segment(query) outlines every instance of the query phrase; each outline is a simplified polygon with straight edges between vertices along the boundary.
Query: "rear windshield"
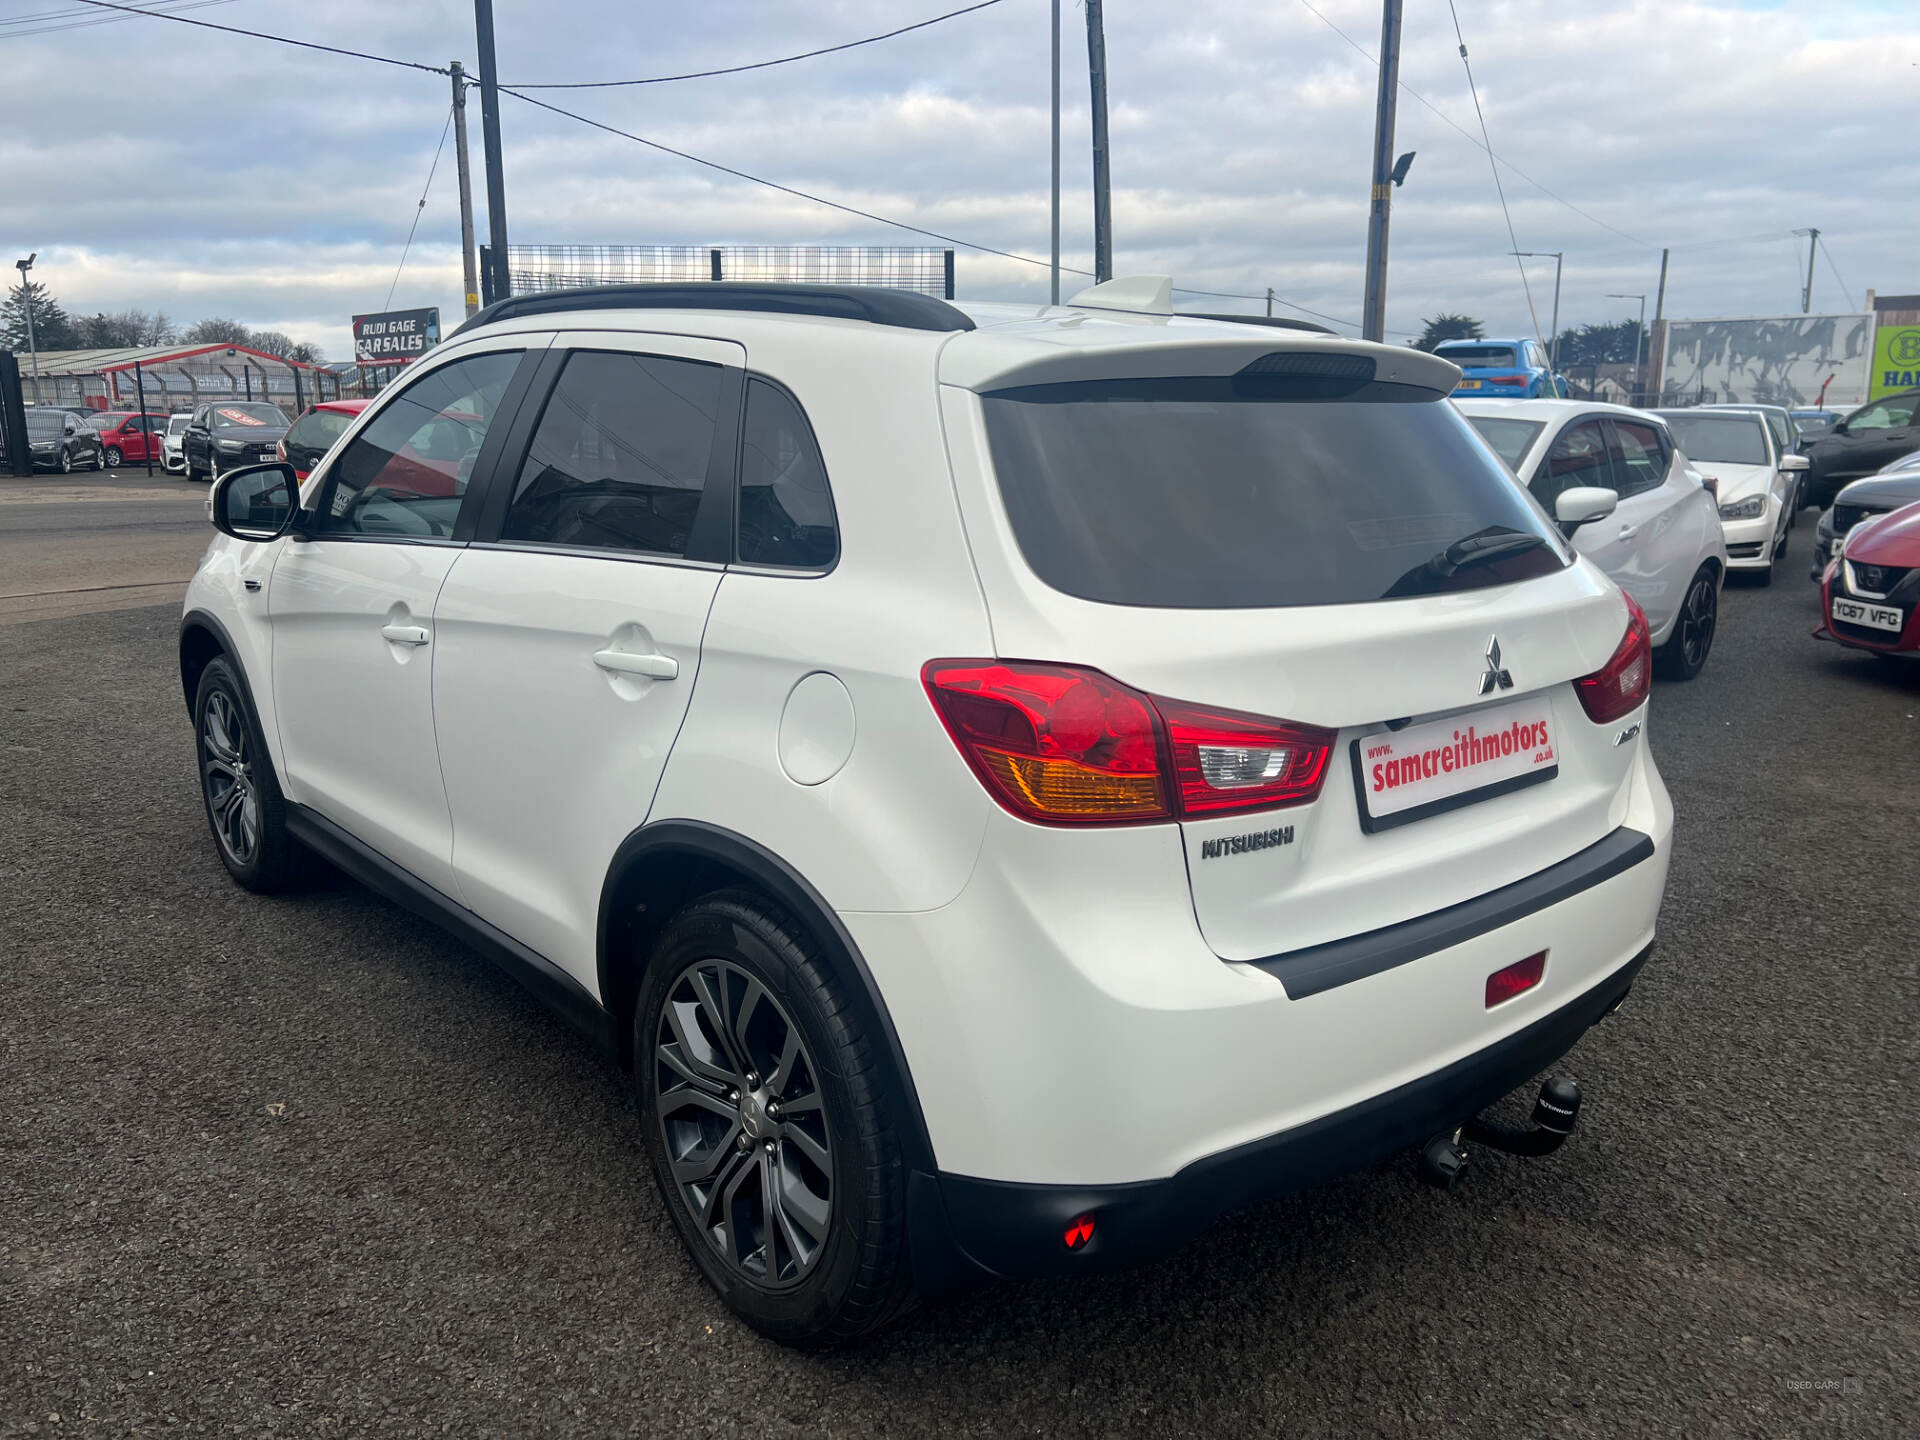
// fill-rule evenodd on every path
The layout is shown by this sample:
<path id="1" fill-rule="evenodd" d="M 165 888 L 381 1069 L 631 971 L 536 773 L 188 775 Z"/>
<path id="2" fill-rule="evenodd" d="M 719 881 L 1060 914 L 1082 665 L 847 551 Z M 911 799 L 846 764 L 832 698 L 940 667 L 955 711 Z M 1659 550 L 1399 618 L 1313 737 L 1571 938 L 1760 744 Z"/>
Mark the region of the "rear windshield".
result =
<path id="1" fill-rule="evenodd" d="M 1509 469 L 1517 475 L 1523 457 L 1533 441 L 1543 428 L 1543 422 L 1475 415 L 1468 415 L 1467 419 L 1474 428 L 1492 447 Z"/>
<path id="2" fill-rule="evenodd" d="M 1758 465 L 1769 463 L 1764 426 L 1758 416 L 1717 415 L 1695 411 L 1657 411 L 1666 421 L 1680 449 L 1694 462 Z"/>
<path id="3" fill-rule="evenodd" d="M 1443 345 L 1436 348 L 1436 354 L 1462 367 L 1489 367 L 1496 366 L 1513 367 L 1516 363 L 1514 347 L 1506 345 Z"/>
<path id="4" fill-rule="evenodd" d="M 278 407 L 270 404 L 229 402 L 215 406 L 211 418 L 213 426 L 228 426 L 255 427 L 263 425 L 284 427 L 288 424 L 287 417 Z"/>
<path id="5" fill-rule="evenodd" d="M 48 411 L 36 408 L 30 408 L 25 411 L 28 432 L 62 433 L 67 422 L 73 418 L 71 412 L 61 411 Z"/>
<path id="6" fill-rule="evenodd" d="M 1189 377 L 1033 386 L 990 392 L 981 397 L 996 474 L 1013 530 L 1029 567 L 1055 590 L 1101 603 L 1172 608 L 1246 608 L 1355 603 L 1510 582 L 1557 570 L 1569 562 L 1555 532 L 1450 405 L 1423 389 L 1375 383 L 1343 399 L 1250 396 L 1230 378 Z M 1512 541 L 1462 564 L 1475 537 Z"/>
<path id="7" fill-rule="evenodd" d="M 356 417 L 342 412 L 315 410 L 303 415 L 286 434 L 284 441 L 288 460 L 297 470 L 309 471 L 344 432 Z"/>

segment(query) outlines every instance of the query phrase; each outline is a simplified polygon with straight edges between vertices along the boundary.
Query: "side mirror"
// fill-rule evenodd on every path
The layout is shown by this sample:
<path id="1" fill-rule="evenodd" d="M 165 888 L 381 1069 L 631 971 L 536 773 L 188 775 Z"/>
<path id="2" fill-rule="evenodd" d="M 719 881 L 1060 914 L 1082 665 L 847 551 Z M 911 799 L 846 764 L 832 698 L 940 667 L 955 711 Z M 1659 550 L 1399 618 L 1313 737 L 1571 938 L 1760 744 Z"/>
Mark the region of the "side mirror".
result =
<path id="1" fill-rule="evenodd" d="M 1804 472 L 1810 470 L 1811 462 L 1805 454 L 1795 454 L 1782 455 L 1779 468 L 1783 471 L 1790 472 Z"/>
<path id="2" fill-rule="evenodd" d="M 288 530 L 298 512 L 299 495 L 293 467 L 280 462 L 236 468 L 222 475 L 209 495 L 209 514 L 216 529 L 229 536 L 246 541 L 270 541 Z"/>
<path id="3" fill-rule="evenodd" d="M 1615 512 L 1618 502 L 1618 494 L 1614 489 L 1598 487 L 1574 487 L 1560 493 L 1555 499 L 1554 512 L 1563 534 L 1569 538 L 1582 525 L 1605 518 Z"/>

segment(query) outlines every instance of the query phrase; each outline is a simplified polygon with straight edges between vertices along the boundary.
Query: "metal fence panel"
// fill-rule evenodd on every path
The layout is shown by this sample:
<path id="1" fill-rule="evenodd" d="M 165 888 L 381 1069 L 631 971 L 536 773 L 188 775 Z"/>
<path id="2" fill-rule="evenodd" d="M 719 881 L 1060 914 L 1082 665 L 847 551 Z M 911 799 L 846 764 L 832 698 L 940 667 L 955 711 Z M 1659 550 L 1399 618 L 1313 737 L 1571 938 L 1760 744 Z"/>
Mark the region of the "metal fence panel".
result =
<path id="1" fill-rule="evenodd" d="M 589 286 L 638 283 L 690 283 L 720 280 L 870 286 L 911 290 L 941 298 L 953 298 L 953 251 L 934 247 L 846 247 L 799 245 L 682 246 L 678 245 L 510 245 L 508 263 L 511 294 L 526 294 Z"/>

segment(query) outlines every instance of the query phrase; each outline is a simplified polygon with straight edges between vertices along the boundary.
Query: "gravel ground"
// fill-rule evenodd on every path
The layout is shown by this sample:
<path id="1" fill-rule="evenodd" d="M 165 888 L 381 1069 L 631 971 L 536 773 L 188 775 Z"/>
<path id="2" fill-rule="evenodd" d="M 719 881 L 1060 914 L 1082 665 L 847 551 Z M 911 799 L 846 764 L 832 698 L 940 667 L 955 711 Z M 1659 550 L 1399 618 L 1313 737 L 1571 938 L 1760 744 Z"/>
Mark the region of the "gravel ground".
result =
<path id="1" fill-rule="evenodd" d="M 172 658 L 173 611 L 134 609 L 0 629 L 0 1432 L 734 1435 L 1517 1434 L 1907 1432 L 1920 1408 L 1920 1238 L 1915 1131 L 1920 666 L 1904 674 L 1807 638 L 1815 615 L 1804 522 L 1773 589 L 1730 588 L 1717 653 L 1698 682 L 1657 690 L 1651 735 L 1681 816 L 1660 947 L 1625 1010 L 1589 1035 L 1566 1063 L 1589 1097 L 1580 1134 L 1548 1161 L 1483 1154 L 1451 1197 L 1418 1187 L 1410 1158 L 1229 1220 L 1165 1263 L 1081 1282 L 1000 1286 L 921 1314 L 858 1352 L 821 1358 L 783 1352 L 727 1318 L 685 1258 L 645 1174 L 624 1083 L 508 982 L 419 921 L 343 882 L 291 899 L 259 900 L 227 881 L 203 826 Z"/>

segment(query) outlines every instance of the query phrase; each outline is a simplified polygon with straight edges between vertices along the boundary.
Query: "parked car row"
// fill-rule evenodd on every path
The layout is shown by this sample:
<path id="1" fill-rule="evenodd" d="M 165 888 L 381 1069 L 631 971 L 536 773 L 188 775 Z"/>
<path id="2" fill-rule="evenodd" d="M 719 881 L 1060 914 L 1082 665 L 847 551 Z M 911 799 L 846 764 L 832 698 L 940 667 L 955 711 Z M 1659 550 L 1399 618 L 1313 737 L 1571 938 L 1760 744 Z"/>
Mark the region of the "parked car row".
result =
<path id="1" fill-rule="evenodd" d="M 105 443 L 82 412 L 34 405 L 25 410 L 25 426 L 34 468 L 64 473 L 80 468 L 103 470 L 107 467 Z"/>

